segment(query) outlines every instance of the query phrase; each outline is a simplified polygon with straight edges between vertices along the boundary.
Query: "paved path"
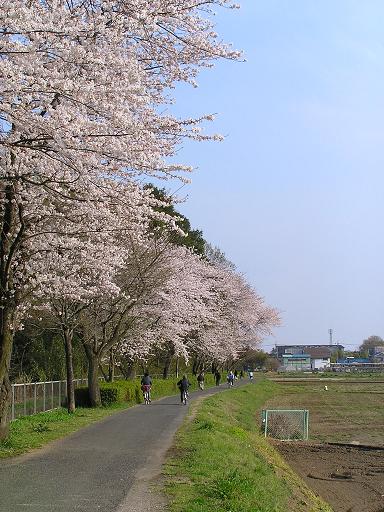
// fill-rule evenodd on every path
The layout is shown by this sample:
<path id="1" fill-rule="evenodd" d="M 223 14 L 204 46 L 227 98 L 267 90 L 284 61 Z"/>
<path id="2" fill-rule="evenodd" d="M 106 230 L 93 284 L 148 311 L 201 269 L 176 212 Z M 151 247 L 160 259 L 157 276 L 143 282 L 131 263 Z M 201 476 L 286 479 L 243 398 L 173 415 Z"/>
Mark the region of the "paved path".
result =
<path id="1" fill-rule="evenodd" d="M 153 490 L 153 484 L 159 475 L 166 452 L 171 445 L 175 433 L 185 417 L 188 408 L 180 405 L 178 395 L 156 401 L 148 406 L 141 405 L 130 408 L 89 426 L 61 440 L 56 441 L 42 449 L 26 455 L 0 461 L 0 512 L 143 512 L 163 510 L 164 502 L 160 494 Z M 190 395 L 192 399 L 210 394 L 218 388 L 212 388 L 202 392 L 195 392 Z"/>

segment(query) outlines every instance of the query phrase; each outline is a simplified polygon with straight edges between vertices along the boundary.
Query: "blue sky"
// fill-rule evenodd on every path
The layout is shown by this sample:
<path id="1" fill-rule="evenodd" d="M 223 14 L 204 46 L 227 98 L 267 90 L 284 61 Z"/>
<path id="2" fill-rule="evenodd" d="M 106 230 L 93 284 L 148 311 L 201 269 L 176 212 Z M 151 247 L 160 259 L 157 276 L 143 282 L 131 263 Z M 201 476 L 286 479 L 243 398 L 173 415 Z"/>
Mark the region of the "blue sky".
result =
<path id="1" fill-rule="evenodd" d="M 216 17 L 217 31 L 237 48 L 244 50 L 245 63 L 222 62 L 200 76 L 198 89 L 178 87 L 176 112 L 190 116 L 211 112 L 219 114 L 210 130 L 226 135 L 223 143 L 186 144 L 179 150 L 178 159 L 198 168 L 192 176 L 193 183 L 179 192 L 189 196 L 181 209 L 190 219 L 193 226 L 202 229 L 206 239 L 221 248 L 269 303 L 281 310 L 283 324 L 263 346 L 268 350 L 276 343 L 328 343 L 328 328 L 334 330 L 334 340 L 351 349 L 373 334 L 384 336 L 383 210 L 384 166 L 384 2 L 344 0 L 243 0 L 239 11 L 220 10 Z"/>

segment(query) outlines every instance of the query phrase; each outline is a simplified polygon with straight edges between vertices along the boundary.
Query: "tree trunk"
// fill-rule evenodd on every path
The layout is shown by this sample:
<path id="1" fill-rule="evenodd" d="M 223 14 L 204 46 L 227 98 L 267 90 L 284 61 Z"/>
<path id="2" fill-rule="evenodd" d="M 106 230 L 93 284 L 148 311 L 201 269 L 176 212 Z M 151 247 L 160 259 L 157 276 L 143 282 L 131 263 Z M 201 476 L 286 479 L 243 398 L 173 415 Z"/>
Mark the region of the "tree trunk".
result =
<path id="1" fill-rule="evenodd" d="M 4 306 L 0 311 L 0 441 L 6 438 L 9 432 L 11 393 L 12 391 L 9 376 L 10 361 L 11 357 L 13 341 L 13 331 L 12 324 L 13 312 Z"/>
<path id="2" fill-rule="evenodd" d="M 90 345 L 84 342 L 84 347 L 87 358 L 88 364 L 88 385 L 89 399 L 91 407 L 96 407 L 101 406 L 101 399 L 99 381 L 99 373 L 98 371 L 100 360 L 99 354 L 95 353 Z"/>
<path id="3" fill-rule="evenodd" d="M 108 382 L 112 382 L 114 381 L 115 371 L 115 356 L 113 348 L 110 349 L 109 358 L 109 367 L 108 378 Z"/>
<path id="4" fill-rule="evenodd" d="M 200 365 L 198 357 L 195 357 L 193 361 L 192 371 L 193 375 L 197 375 L 197 374 L 199 370 L 199 365 Z"/>
<path id="5" fill-rule="evenodd" d="M 173 357 L 175 353 L 174 347 L 172 346 L 171 346 L 166 356 L 165 362 L 163 370 L 163 379 L 167 379 L 168 378 L 171 365 Z"/>
<path id="6" fill-rule="evenodd" d="M 15 254 L 19 248 L 23 237 L 24 229 L 24 225 L 22 220 L 22 207 L 18 209 L 16 205 L 15 190 L 16 184 L 5 183 L 1 185 L 2 214 L 0 220 L 1 229 L 0 238 L 0 440 L 5 439 L 8 435 L 10 419 L 9 411 L 9 407 L 11 399 L 11 387 L 9 377 L 9 372 L 15 326 L 16 313 L 18 301 L 18 294 L 13 285 L 13 274 L 12 264 Z M 15 164 L 15 158 L 11 152 L 11 165 Z"/>
<path id="7" fill-rule="evenodd" d="M 127 365 L 121 364 L 119 366 L 120 370 L 123 374 L 126 380 L 130 379 L 134 379 L 136 376 L 136 372 L 135 361 L 129 361 L 125 364 Z"/>
<path id="8" fill-rule="evenodd" d="M 73 362 L 73 348 L 72 344 L 73 336 L 73 330 L 63 327 L 63 335 L 65 348 L 66 362 L 66 370 L 67 392 L 67 409 L 69 413 L 74 413 L 75 409 L 74 377 Z"/>
<path id="9" fill-rule="evenodd" d="M 176 374 L 176 378 L 180 377 L 179 376 L 179 357 L 177 357 L 176 360 L 176 368 L 175 366 Z"/>

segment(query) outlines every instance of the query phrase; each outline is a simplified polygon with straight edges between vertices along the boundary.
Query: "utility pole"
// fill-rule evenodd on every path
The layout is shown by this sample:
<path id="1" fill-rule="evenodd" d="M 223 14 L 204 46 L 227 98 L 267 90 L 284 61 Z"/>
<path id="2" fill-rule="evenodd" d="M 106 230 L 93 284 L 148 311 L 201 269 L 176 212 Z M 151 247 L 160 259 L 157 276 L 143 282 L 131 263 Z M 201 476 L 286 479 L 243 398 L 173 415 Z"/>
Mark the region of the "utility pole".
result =
<path id="1" fill-rule="evenodd" d="M 329 336 L 330 346 L 334 345 L 333 344 L 333 330 L 331 329 L 329 329 Z"/>

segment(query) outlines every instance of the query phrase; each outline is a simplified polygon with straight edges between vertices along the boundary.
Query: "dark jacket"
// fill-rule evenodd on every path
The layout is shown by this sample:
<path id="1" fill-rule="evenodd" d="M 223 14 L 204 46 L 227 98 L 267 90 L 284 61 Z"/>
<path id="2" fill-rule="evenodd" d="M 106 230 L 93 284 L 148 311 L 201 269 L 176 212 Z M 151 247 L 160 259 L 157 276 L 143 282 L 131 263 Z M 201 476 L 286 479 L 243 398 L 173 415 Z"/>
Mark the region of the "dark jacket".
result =
<path id="1" fill-rule="evenodd" d="M 188 380 L 183 378 L 177 384 L 180 390 L 187 391 L 190 385 L 190 384 Z"/>
<path id="2" fill-rule="evenodd" d="M 141 384 L 144 385 L 152 385 L 152 380 L 150 376 L 148 374 L 147 376 L 143 376 L 141 380 Z"/>

